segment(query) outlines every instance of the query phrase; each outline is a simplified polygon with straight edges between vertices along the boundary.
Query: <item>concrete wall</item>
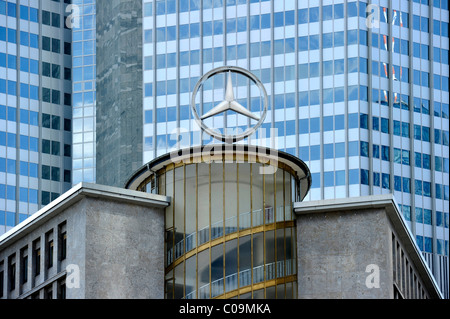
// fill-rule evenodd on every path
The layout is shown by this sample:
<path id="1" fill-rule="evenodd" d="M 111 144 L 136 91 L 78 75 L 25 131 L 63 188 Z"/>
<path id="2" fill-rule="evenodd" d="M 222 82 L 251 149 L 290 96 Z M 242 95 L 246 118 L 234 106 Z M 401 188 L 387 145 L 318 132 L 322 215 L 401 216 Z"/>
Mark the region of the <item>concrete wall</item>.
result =
<path id="1" fill-rule="evenodd" d="M 164 298 L 164 215 L 162 209 L 156 209 L 123 203 L 100 200 L 87 199 L 85 211 L 86 221 L 86 298 Z"/>
<path id="2" fill-rule="evenodd" d="M 298 292 L 299 298 L 392 298 L 392 278 L 389 227 L 387 216 L 383 208 L 374 210 L 360 211 L 346 210 L 348 211 L 309 214 L 297 216 Z M 370 264 L 376 264 L 380 270 L 380 289 L 366 287 L 366 278 L 371 274 L 366 272 L 366 267 Z"/>

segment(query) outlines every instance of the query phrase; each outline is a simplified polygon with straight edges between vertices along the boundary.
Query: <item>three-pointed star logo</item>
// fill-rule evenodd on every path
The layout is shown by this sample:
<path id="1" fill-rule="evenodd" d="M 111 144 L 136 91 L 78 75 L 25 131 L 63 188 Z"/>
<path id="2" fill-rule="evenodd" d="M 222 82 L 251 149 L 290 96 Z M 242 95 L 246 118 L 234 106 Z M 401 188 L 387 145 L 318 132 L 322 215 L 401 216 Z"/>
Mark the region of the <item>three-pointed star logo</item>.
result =
<path id="1" fill-rule="evenodd" d="M 234 97 L 233 86 L 231 76 L 231 72 L 229 72 L 228 77 L 225 95 L 225 100 L 220 103 L 208 112 L 201 117 L 202 120 L 223 112 L 228 111 L 226 110 L 231 110 L 258 121 L 261 119 L 255 115 L 248 110 L 236 101 Z"/>

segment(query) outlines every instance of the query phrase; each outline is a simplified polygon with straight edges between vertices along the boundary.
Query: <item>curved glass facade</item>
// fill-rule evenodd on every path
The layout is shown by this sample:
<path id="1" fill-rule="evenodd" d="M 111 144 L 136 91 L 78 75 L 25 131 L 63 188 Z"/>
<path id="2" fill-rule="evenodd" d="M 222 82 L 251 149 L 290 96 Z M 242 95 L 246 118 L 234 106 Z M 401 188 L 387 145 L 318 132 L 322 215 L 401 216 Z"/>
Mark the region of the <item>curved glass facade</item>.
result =
<path id="1" fill-rule="evenodd" d="M 284 161 L 268 164 L 259 159 L 254 161 L 246 156 L 244 160 L 236 160 L 236 154 L 232 161 L 224 155 L 215 160 L 199 162 L 196 156 L 177 164 L 170 161 L 157 165 L 157 169 L 146 169 L 148 177 L 140 183 L 137 189 L 171 197 L 171 203 L 165 211 L 165 297 L 169 299 L 242 298 L 297 298 L 297 263 L 296 230 L 292 205 L 294 201 L 300 201 L 306 194 L 305 190 L 300 193 L 300 175 Z M 304 165 L 302 174 L 309 175 L 308 169 Z M 268 173 L 267 167 L 276 168 Z"/>

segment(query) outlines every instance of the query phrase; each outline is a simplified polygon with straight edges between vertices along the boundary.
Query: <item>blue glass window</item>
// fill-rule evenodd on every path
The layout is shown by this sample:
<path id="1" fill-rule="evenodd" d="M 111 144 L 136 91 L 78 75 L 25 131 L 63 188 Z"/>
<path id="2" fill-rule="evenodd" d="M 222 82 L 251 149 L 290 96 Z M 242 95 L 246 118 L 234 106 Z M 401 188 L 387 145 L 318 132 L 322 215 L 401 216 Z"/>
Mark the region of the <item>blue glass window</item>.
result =
<path id="1" fill-rule="evenodd" d="M 19 190 L 19 201 L 22 202 L 28 202 L 28 190 L 29 189 L 20 187 Z"/>
<path id="2" fill-rule="evenodd" d="M 358 39 L 357 41 L 358 30 L 348 30 L 347 33 L 347 39 L 348 45 L 357 44 Z"/>
<path id="3" fill-rule="evenodd" d="M 383 173 L 382 174 L 382 188 L 386 189 L 390 189 L 390 178 L 389 174 Z"/>
<path id="4" fill-rule="evenodd" d="M 166 27 L 156 28 L 156 42 L 162 42 L 166 41 Z M 187 38 L 188 36 L 187 32 L 183 30 L 187 30 L 188 25 L 183 25 L 185 26 L 180 26 L 180 33 L 180 37 L 183 38 Z M 181 27 L 185 27 L 183 28 L 181 28 Z M 185 32 L 182 32 L 183 31 Z"/>
<path id="5" fill-rule="evenodd" d="M 349 172 L 349 183 L 350 185 L 355 184 L 359 184 L 360 180 L 359 175 L 359 169 L 350 169 Z"/>
<path id="6" fill-rule="evenodd" d="M 386 118 L 381 118 L 381 132 L 383 133 L 385 133 L 389 134 L 389 120 Z"/>
<path id="7" fill-rule="evenodd" d="M 402 180 L 402 188 L 403 192 L 408 193 L 412 192 L 410 191 L 410 187 L 411 181 L 410 183 L 410 178 L 403 177 Z"/>
<path id="8" fill-rule="evenodd" d="M 167 41 L 171 41 L 176 40 L 176 26 L 168 26 L 166 30 L 166 39 Z M 191 29 L 191 34 L 192 32 L 192 27 Z M 197 35 L 198 37 L 198 34 Z"/>
<path id="9" fill-rule="evenodd" d="M 7 160 L 7 172 L 11 174 L 16 174 L 16 160 L 8 159 Z"/>
<path id="10" fill-rule="evenodd" d="M 147 97 L 151 97 L 153 95 L 152 84 L 153 83 L 146 83 L 145 86 L 145 96 Z"/>
<path id="11" fill-rule="evenodd" d="M 334 158 L 334 144 L 332 143 L 328 144 L 324 144 L 324 158 L 326 159 L 330 159 Z"/>
<path id="12" fill-rule="evenodd" d="M 291 121 L 286 121 L 286 135 L 295 135 L 295 121 L 293 120 L 289 120 Z"/>
<path id="13" fill-rule="evenodd" d="M 335 158 L 340 158 L 345 157 L 345 143 L 343 142 L 339 142 L 341 143 L 335 143 Z"/>
<path id="14" fill-rule="evenodd" d="M 430 140 L 430 128 L 428 127 L 422 126 L 422 141 L 424 141 L 429 142 Z"/>
<path id="15" fill-rule="evenodd" d="M 309 49 L 312 50 L 318 50 L 319 48 L 319 35 L 310 35 L 309 38 Z"/>
<path id="16" fill-rule="evenodd" d="M 311 152 L 310 160 L 320 160 L 320 145 L 313 145 L 311 146 L 310 147 L 310 154 Z"/>
<path id="17" fill-rule="evenodd" d="M 16 134 L 12 133 L 7 133 L 7 142 L 9 147 L 16 147 Z"/>
<path id="18" fill-rule="evenodd" d="M 422 154 L 422 167 L 425 169 L 430 169 L 431 167 L 431 156 L 428 154 Z"/>
<path id="19" fill-rule="evenodd" d="M 323 118 L 323 130 L 326 131 L 332 131 L 333 129 L 333 124 L 334 120 L 333 116 L 326 116 L 324 117 Z"/>
<path id="20" fill-rule="evenodd" d="M 29 138 L 29 143 L 30 151 L 38 152 L 38 140 L 39 142 L 38 138 L 32 137 Z"/>
<path id="21" fill-rule="evenodd" d="M 320 119 L 318 118 L 311 118 L 310 121 L 310 133 L 313 133 L 320 132 Z"/>
<path id="22" fill-rule="evenodd" d="M 144 7 L 143 12 L 144 12 L 144 16 L 152 16 L 152 5 L 154 4 L 150 3 L 144 3 Z"/>
<path id="23" fill-rule="evenodd" d="M 358 100 L 358 90 L 359 86 L 357 85 L 353 85 L 355 86 L 348 86 L 348 99 L 349 101 L 353 101 Z"/>
<path id="24" fill-rule="evenodd" d="M 364 141 L 360 141 L 360 155 L 363 156 L 368 157 L 369 155 L 369 143 Z"/>
<path id="25" fill-rule="evenodd" d="M 299 134 L 305 134 L 309 133 L 309 120 L 307 119 L 300 119 L 299 122 Z"/>
<path id="26" fill-rule="evenodd" d="M 333 33 L 323 33 L 322 38 L 322 44 L 323 48 L 332 48 L 333 46 Z"/>
<path id="27" fill-rule="evenodd" d="M 340 4 L 335 4 L 334 7 L 334 19 L 339 19 L 344 18 L 344 7 L 342 3 Z M 350 5 L 350 4 L 351 3 L 347 4 Z"/>
<path id="28" fill-rule="evenodd" d="M 365 169 L 361 169 L 361 184 L 364 185 L 369 185 L 369 171 Z"/>
<path id="29" fill-rule="evenodd" d="M 374 172 L 373 175 L 373 184 L 374 186 L 378 186 L 379 188 L 380 184 L 380 173 Z"/>
<path id="30" fill-rule="evenodd" d="M 28 150 L 28 136 L 20 135 L 19 139 L 20 143 L 20 149 L 27 150 Z"/>
<path id="31" fill-rule="evenodd" d="M 320 173 L 312 173 L 311 175 L 312 179 L 312 183 L 311 188 L 320 188 L 321 182 L 321 178 Z"/>
<path id="32" fill-rule="evenodd" d="M 402 150 L 402 157 L 401 155 L 402 160 L 402 164 L 405 165 L 410 165 L 410 152 L 407 150 Z"/>
<path id="33" fill-rule="evenodd" d="M 319 62 L 314 62 L 316 63 L 310 63 L 310 77 L 318 77 L 319 75 Z"/>
<path id="34" fill-rule="evenodd" d="M 299 9 L 298 12 L 298 22 L 299 24 L 303 24 L 308 23 L 308 9 Z"/>
<path id="35" fill-rule="evenodd" d="M 409 138 L 410 136 L 410 127 L 409 123 L 405 122 L 402 122 L 402 136 L 405 137 Z"/>
<path id="36" fill-rule="evenodd" d="M 358 2 L 354 1 L 356 2 L 348 2 L 347 5 L 347 13 L 348 17 L 354 17 L 358 16 Z"/>
<path id="37" fill-rule="evenodd" d="M 299 157 L 304 161 L 309 161 L 309 147 L 307 146 L 303 147 L 299 147 Z"/>
<path id="38" fill-rule="evenodd" d="M 329 187 L 334 186 L 334 171 L 330 171 L 332 172 L 324 172 L 324 187 Z"/>
<path id="39" fill-rule="evenodd" d="M 6 212 L 6 226 L 12 227 L 15 226 L 15 213 L 13 212 Z M 15 200 L 15 196 L 14 194 L 14 198 Z M 8 188 L 10 187 L 9 185 Z M 10 197 L 9 199 L 11 199 Z"/>
<path id="40" fill-rule="evenodd" d="M 359 142 L 357 141 L 352 141 L 348 143 L 348 152 L 349 152 L 348 156 L 358 156 L 359 154 Z"/>
<path id="41" fill-rule="evenodd" d="M 366 114 L 361 113 L 360 116 L 360 128 L 364 129 L 368 129 L 368 115 Z"/>
<path id="42" fill-rule="evenodd" d="M 212 34 L 212 22 L 210 21 L 206 21 L 204 22 L 203 23 L 203 36 L 211 36 Z"/>
<path id="43" fill-rule="evenodd" d="M 319 90 L 313 90 L 311 91 L 310 92 L 310 105 L 316 105 L 320 104 L 320 99 Z"/>
<path id="44" fill-rule="evenodd" d="M 437 199 L 441 199 L 443 198 L 442 195 L 443 191 L 442 193 L 442 185 L 438 184 L 435 184 L 435 196 Z"/>
<path id="45" fill-rule="evenodd" d="M 338 32 L 335 32 L 334 35 L 334 47 L 344 46 L 344 32 L 342 31 Z"/>
<path id="46" fill-rule="evenodd" d="M 152 30 L 144 30 L 144 43 L 151 43 L 152 41 Z M 75 47 L 74 48 L 75 50 Z"/>
<path id="47" fill-rule="evenodd" d="M 372 129 L 378 131 L 379 129 L 379 118 L 374 116 L 372 118 Z"/>
<path id="48" fill-rule="evenodd" d="M 367 43 L 368 34 L 367 31 L 363 30 L 359 30 L 360 35 L 360 39 L 359 43 L 362 45 L 367 45 L 368 41 Z"/>
<path id="49" fill-rule="evenodd" d="M 399 136 L 400 136 L 401 132 L 401 128 L 400 121 L 394 120 L 393 123 L 393 130 L 394 135 Z"/>
<path id="50" fill-rule="evenodd" d="M 338 115 L 335 115 L 334 119 L 334 123 L 335 127 L 333 128 L 336 130 L 340 130 L 345 128 L 345 116 L 342 114 Z"/>
<path id="51" fill-rule="evenodd" d="M 390 156 L 389 152 L 390 152 L 389 146 L 382 145 L 381 152 L 382 157 L 381 155 L 382 160 L 389 161 L 390 161 Z"/>
<path id="52" fill-rule="evenodd" d="M 422 181 L 418 180 L 415 180 L 415 184 L 414 182 L 415 188 L 415 194 L 418 195 L 422 195 Z"/>
<path id="53" fill-rule="evenodd" d="M 337 186 L 341 186 L 345 185 L 345 171 L 343 170 L 339 170 L 341 171 L 335 171 L 335 185 Z"/>
<path id="54" fill-rule="evenodd" d="M 348 115 L 348 127 L 349 129 L 354 128 L 358 128 L 359 126 L 359 121 L 358 117 L 359 117 L 358 113 L 351 113 L 349 114 Z"/>
<path id="55" fill-rule="evenodd" d="M 319 20 L 319 7 L 312 7 L 314 8 L 309 8 L 309 21 L 310 23 L 314 22 L 318 22 Z"/>
<path id="56" fill-rule="evenodd" d="M 308 49 L 308 36 L 303 36 L 298 38 L 298 47 L 299 51 L 307 51 Z"/>
<path id="57" fill-rule="evenodd" d="M 334 60 L 334 74 L 344 74 L 344 59 L 337 59 L 339 60 Z"/>
<path id="58" fill-rule="evenodd" d="M 270 28 L 271 26 L 271 21 L 270 14 L 264 14 L 262 15 L 261 16 L 261 29 Z"/>
<path id="59" fill-rule="evenodd" d="M 7 2 L 7 12 L 8 16 L 12 17 L 16 17 L 16 4 L 11 2 Z"/>
<path id="60" fill-rule="evenodd" d="M 424 181 L 423 184 L 423 195 L 429 197 L 431 196 L 431 183 L 429 182 Z"/>
<path id="61" fill-rule="evenodd" d="M 161 15 L 165 14 L 165 0 L 160 0 L 156 2 L 156 13 L 157 15 Z"/>

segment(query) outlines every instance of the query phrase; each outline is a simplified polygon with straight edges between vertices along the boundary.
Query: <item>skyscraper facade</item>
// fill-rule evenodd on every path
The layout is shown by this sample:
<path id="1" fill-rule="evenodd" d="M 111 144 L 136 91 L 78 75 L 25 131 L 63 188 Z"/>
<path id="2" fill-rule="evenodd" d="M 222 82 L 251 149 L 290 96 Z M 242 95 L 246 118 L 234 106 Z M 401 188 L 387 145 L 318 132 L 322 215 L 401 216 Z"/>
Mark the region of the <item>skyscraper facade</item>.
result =
<path id="1" fill-rule="evenodd" d="M 95 182 L 95 156 L 96 152 L 95 141 L 96 114 L 95 112 L 96 90 L 96 25 L 95 0 L 72 0 L 73 10 L 73 14 L 77 14 L 77 21 L 74 21 L 72 37 L 73 51 L 73 148 L 72 157 L 73 155 L 73 185 L 83 181 L 86 182 Z"/>
<path id="2" fill-rule="evenodd" d="M 71 66 L 71 29 L 65 24 L 68 14 L 66 10 L 69 0 L 55 0 L 51 1 L 37 0 L 18 0 L 10 1 L 0 0 L 0 234 L 2 234 L 56 198 L 71 187 L 71 131 L 72 127 L 71 84 L 72 71 Z"/>
<path id="3" fill-rule="evenodd" d="M 449 267 L 448 259 L 449 189 L 449 77 L 448 2 L 444 0 L 426 1 L 323 1 L 207 0 L 201 1 L 143 0 L 143 49 L 143 143 L 142 158 L 145 163 L 176 148 L 210 143 L 214 140 L 202 132 L 194 120 L 190 107 L 191 92 L 202 75 L 214 68 L 225 65 L 239 66 L 249 70 L 263 81 L 269 97 L 269 108 L 265 122 L 252 139 L 243 142 L 274 147 L 297 156 L 307 164 L 312 174 L 312 188 L 305 200 L 315 200 L 392 193 L 400 205 L 406 222 L 444 294 L 448 299 Z M 226 76 L 205 84 L 198 100 L 198 108 L 203 115 L 224 99 Z M 205 120 L 208 126 L 222 131 L 245 131 L 252 122 L 229 110 L 226 116 L 218 115 Z M 262 111 L 261 97 L 247 87 L 247 81 L 233 76 L 234 96 L 238 102 L 253 112 Z"/>

